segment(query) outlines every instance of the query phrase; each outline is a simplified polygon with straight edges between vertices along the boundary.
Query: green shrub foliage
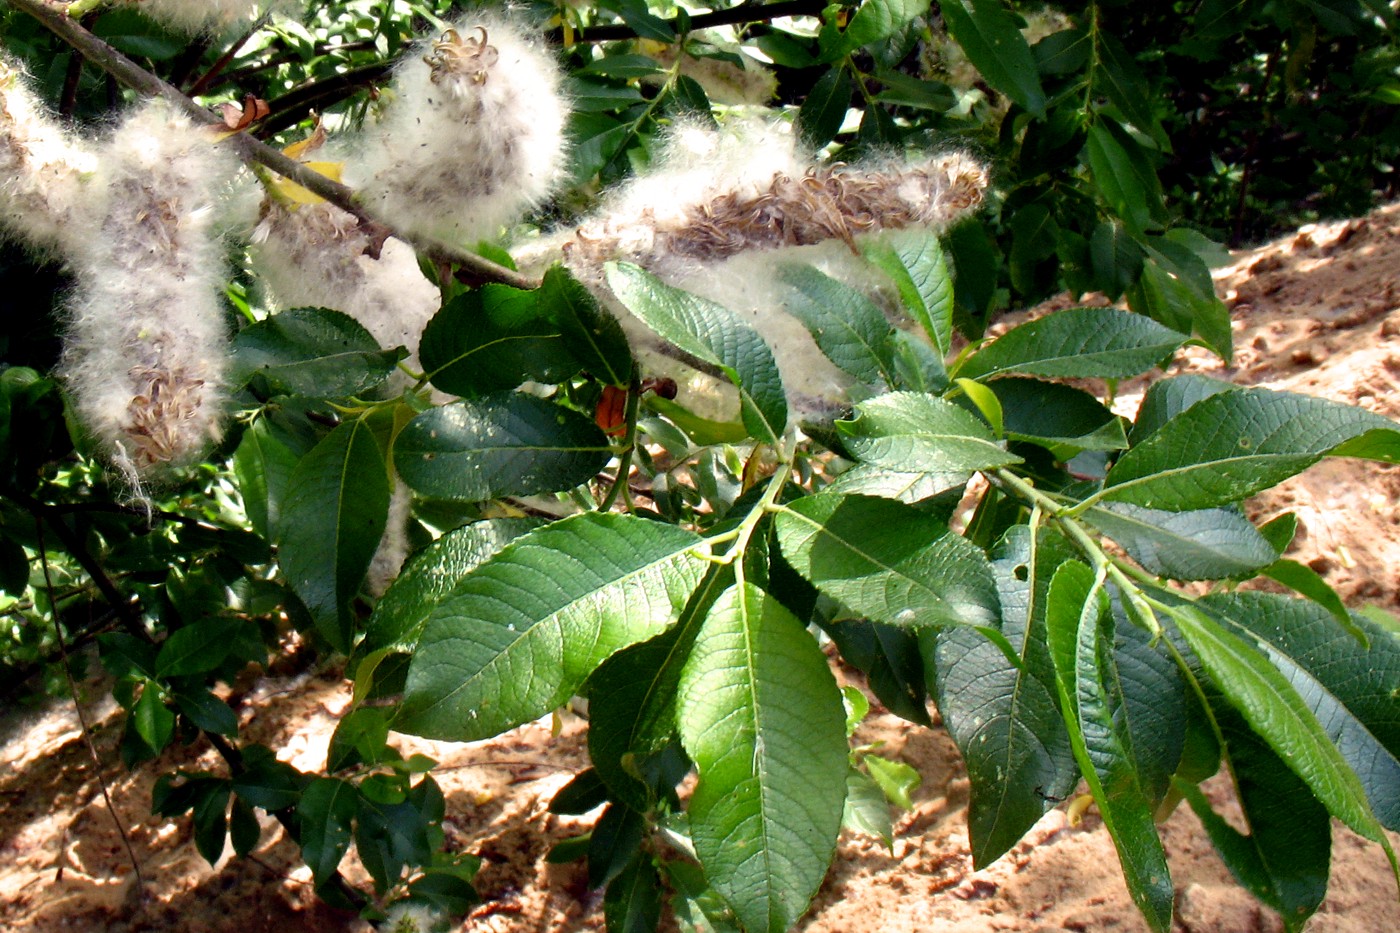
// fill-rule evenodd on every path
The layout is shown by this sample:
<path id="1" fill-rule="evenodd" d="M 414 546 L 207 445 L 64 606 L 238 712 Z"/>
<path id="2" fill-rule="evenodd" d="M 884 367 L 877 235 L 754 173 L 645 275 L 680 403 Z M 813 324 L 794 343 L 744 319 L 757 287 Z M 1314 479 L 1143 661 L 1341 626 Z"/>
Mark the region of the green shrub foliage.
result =
<path id="1" fill-rule="evenodd" d="M 395 749 L 392 731 L 454 741 L 482 740 L 587 697 L 590 765 L 552 803 L 579 814 L 603 806 L 592 834 L 558 845 L 553 860 L 585 857 L 611 929 L 792 929 L 821 883 L 843 828 L 885 838 L 918 776 L 849 736 L 870 702 L 837 683 L 832 660 L 860 670 L 881 702 L 919 727 L 933 705 L 967 761 L 974 865 L 991 864 L 1081 784 L 1105 821 L 1138 908 L 1154 931 L 1171 928 L 1174 893 L 1156 822 L 1184 800 L 1252 894 L 1299 930 L 1325 896 L 1331 816 L 1380 847 L 1400 828 L 1400 643 L 1393 627 L 1349 611 L 1315 573 L 1283 557 L 1296 525 L 1290 515 L 1256 528 L 1240 507 L 1249 498 L 1329 456 L 1400 463 L 1400 426 L 1364 410 L 1279 391 L 1164 377 L 1152 385 L 1134 421 L 1108 408 L 1093 379 L 1109 384 L 1164 366 L 1190 340 L 1230 358 L 1229 314 L 1210 283 L 1219 242 L 1254 238 L 1322 213 L 1359 211 L 1393 188 L 1400 100 L 1394 5 L 1385 2 L 1004 3 L 1003 0 L 706 6 L 628 0 L 535 4 L 508 14 L 441 1 L 323 0 L 280 4 L 74 3 L 69 21 L 33 0 L 0 7 L 0 593 L 6 682 L 55 673 L 92 643 L 126 713 L 122 756 L 134 768 L 173 744 L 209 741 L 225 766 L 164 776 L 155 812 L 193 820 L 198 851 L 250 853 L 260 841 L 256 810 L 276 816 L 299 843 L 319 894 L 368 918 L 463 915 L 475 900 L 471 852 L 446 852 L 434 762 Z M 302 773 L 239 736 L 238 715 L 215 691 L 298 644 L 341 660 L 354 680 L 352 701 L 321 772 Z M 263 167 L 232 176 L 239 130 L 364 193 L 330 204 Z M 982 328 L 998 310 L 1065 289 L 1123 298 L 1127 309 L 1075 307 L 1020 324 L 988 342 Z M 219 112 L 223 133 L 198 129 L 176 101 L 118 118 L 154 75 Z M 1212 811 L 1198 784 L 1223 768 L 1236 783 L 1248 833 Z M 356 890 L 337 869 L 352 844 L 374 882 Z M 1262 574 L 1297 592 L 1283 597 L 1232 585 Z M 94 36 L 137 67 L 118 70 Z"/>

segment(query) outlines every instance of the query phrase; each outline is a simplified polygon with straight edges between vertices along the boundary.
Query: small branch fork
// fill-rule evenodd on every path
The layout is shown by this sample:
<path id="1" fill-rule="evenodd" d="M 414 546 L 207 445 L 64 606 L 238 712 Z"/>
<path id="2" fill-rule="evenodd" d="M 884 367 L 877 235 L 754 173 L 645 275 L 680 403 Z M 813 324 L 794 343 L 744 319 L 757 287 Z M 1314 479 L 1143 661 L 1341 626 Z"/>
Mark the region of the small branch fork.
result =
<path id="1" fill-rule="evenodd" d="M 430 258 L 455 264 L 475 280 L 501 283 L 524 289 L 538 287 L 538 281 L 474 254 L 430 239 L 401 234 L 370 214 L 357 200 L 354 190 L 324 176 L 243 132 L 230 134 L 227 141 L 247 164 L 260 165 L 283 176 L 356 217 L 362 225 L 389 230 L 414 246 Z M 100 69 L 126 86 L 147 96 L 165 99 L 197 123 L 226 129 L 221 119 L 173 86 L 137 65 L 67 15 L 67 4 L 46 0 L 8 0 L 9 5 L 33 17 Z"/>

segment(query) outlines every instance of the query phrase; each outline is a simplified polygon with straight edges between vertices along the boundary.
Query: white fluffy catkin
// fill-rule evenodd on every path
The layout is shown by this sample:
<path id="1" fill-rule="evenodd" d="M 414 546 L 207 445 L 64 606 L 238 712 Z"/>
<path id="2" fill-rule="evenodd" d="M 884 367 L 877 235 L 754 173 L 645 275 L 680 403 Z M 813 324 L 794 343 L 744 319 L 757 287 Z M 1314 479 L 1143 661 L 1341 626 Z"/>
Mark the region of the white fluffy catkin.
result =
<path id="1" fill-rule="evenodd" d="M 9 235 L 39 252 L 62 252 L 66 242 L 85 233 L 78 217 L 92 195 L 89 180 L 98 163 L 94 154 L 72 134 L 63 129 L 24 82 L 17 70 L 0 58 L 0 236 Z"/>
<path id="2" fill-rule="evenodd" d="M 328 203 L 294 205 L 266 202 L 261 220 L 253 234 L 252 264 L 279 307 L 324 307 L 343 312 L 359 321 L 384 347 L 405 346 L 411 351 L 406 365 L 418 369 L 416 349 L 422 332 L 440 306 L 440 292 L 421 272 L 412 248 L 396 238 L 385 240 L 377 260 L 366 253 L 371 241 L 352 215 Z"/>
<path id="3" fill-rule="evenodd" d="M 135 487 L 167 466 L 189 462 L 205 450 L 220 432 L 227 349 L 220 293 L 225 281 L 220 245 L 214 233 L 216 194 L 238 168 L 237 160 L 205 128 L 198 128 L 163 102 L 153 100 L 130 112 L 102 147 L 93 187 L 103 195 L 94 208 L 94 222 L 75 243 L 68 258 L 79 283 L 71 302 L 61 370 L 80 418 L 103 452 Z"/>
<path id="4" fill-rule="evenodd" d="M 367 208 L 397 230 L 471 247 L 517 221 L 551 194 L 562 174 L 567 107 L 560 92 L 560 70 L 542 40 L 511 19 L 472 16 L 406 60 L 395 75 L 382 121 L 366 131 L 358 157 L 347 159 L 346 182 L 358 189 Z"/>
<path id="5" fill-rule="evenodd" d="M 558 255 L 620 320 L 644 366 L 682 381 L 683 403 L 709 417 L 728 417 L 736 402 L 727 388 L 690 375 L 657 349 L 661 341 L 620 306 L 602 278 L 603 262 L 620 259 L 638 263 L 671 285 L 723 304 L 751 324 L 774 350 L 792 412 L 801 419 L 823 420 L 848 403 L 852 380 L 819 351 L 806 328 L 783 308 L 787 290 L 772 273 L 777 264 L 808 262 L 864 291 L 877 287 L 855 253 L 856 235 L 918 226 L 939 232 L 978 206 L 987 180 L 985 168 L 971 158 L 955 153 L 908 160 L 889 158 L 861 166 L 816 165 L 781 124 L 749 120 L 719 131 L 681 124 L 666 141 L 656 169 L 630 182 L 579 228 L 516 256 L 522 265 L 541 264 Z"/>

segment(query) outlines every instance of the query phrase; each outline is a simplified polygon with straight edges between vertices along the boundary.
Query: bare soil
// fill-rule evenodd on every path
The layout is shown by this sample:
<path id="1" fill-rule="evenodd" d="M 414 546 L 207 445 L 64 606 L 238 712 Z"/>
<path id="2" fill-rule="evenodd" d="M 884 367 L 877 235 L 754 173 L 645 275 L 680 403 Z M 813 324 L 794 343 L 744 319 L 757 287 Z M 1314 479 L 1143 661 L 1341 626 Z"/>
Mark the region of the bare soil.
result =
<path id="1" fill-rule="evenodd" d="M 307 871 L 275 822 L 265 821 L 263 840 L 251 858 L 224 857 L 212 868 L 195 852 L 189 822 L 150 817 L 151 788 L 158 775 L 178 768 L 223 772 L 219 759 L 204 745 L 170 750 L 156 763 L 129 774 L 116 753 L 121 719 L 99 678 L 85 682 L 83 704 L 102 767 L 99 775 L 85 747 L 73 701 L 57 702 L 0 719 L 0 929 L 16 931 L 364 931 L 368 925 L 313 898 Z M 916 767 L 924 778 L 911 810 L 898 817 L 892 851 L 876 840 L 844 834 L 834 865 L 801 928 L 809 933 L 984 933 L 988 931 L 1146 931 L 1124 887 L 1110 839 L 1093 813 L 1073 827 L 1062 810 L 1051 811 L 1010 854 L 983 871 L 972 872 L 965 821 L 969 782 L 946 732 L 912 727 L 877 708 L 857 737 Z M 1330 397 L 1400 419 L 1400 204 L 1351 221 L 1319 225 L 1241 255 L 1216 275 L 1220 293 L 1232 308 L 1237 351 L 1232 367 L 1197 349 L 1185 351 L 1173 369 Z M 566 714 L 557 736 L 546 719 L 485 742 L 459 746 L 403 738 L 401 748 L 431 754 L 447 799 L 449 847 L 479 853 L 485 861 L 478 880 L 483 903 L 455 929 L 466 931 L 601 931 L 601 893 L 590 889 L 581 864 L 547 865 L 542 857 L 554 841 L 587 829 L 590 818 L 562 818 L 545 812 L 550 797 L 586 764 L 583 722 Z M 1348 600 L 1400 611 L 1400 471 L 1373 463 L 1327 462 L 1250 503 L 1256 519 L 1294 510 L 1302 522 L 1292 556 L 1313 566 Z M 349 700 L 349 685 L 332 670 L 261 680 L 237 702 L 245 738 L 280 748 L 282 758 L 307 771 L 322 767 L 331 732 Z M 1177 892 L 1177 930 L 1181 933 L 1280 931 L 1281 922 L 1234 883 L 1188 808 L 1180 808 L 1162 827 Z M 1381 850 L 1337 827 L 1329 898 L 1308 927 L 1309 933 L 1371 933 L 1400 929 L 1400 902 Z M 101 795 L 104 782 L 132 846 L 141 881 Z M 1227 815 L 1232 805 L 1228 788 L 1217 778 L 1206 789 Z M 1117 403 L 1131 410 L 1144 386 L 1123 386 Z M 367 880 L 352 857 L 346 869 L 354 882 Z"/>

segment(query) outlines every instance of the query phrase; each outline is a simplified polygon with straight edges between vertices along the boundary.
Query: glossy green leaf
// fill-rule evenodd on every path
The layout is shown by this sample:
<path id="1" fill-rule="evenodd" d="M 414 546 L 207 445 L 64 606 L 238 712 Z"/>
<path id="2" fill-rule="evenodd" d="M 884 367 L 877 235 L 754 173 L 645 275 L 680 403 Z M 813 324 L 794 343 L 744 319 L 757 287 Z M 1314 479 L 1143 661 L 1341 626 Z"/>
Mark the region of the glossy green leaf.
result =
<path id="1" fill-rule="evenodd" d="M 1105 679 L 1116 676 L 1111 659 L 1112 631 L 1107 594 L 1088 565 L 1069 560 L 1056 571 L 1049 590 L 1046 619 L 1049 648 L 1054 665 L 1061 708 L 1076 760 L 1116 847 L 1131 896 L 1152 929 L 1163 933 L 1171 927 L 1174 892 L 1164 852 L 1153 819 L 1153 803 L 1132 758 L 1131 739 L 1117 720 Z"/>
<path id="2" fill-rule="evenodd" d="M 428 615 L 408 676 L 403 712 L 393 728 L 414 734 L 463 741 L 491 736 L 544 714 L 566 700 L 601 661 L 619 649 L 659 633 L 673 622 L 700 578 L 703 562 L 691 552 L 700 539 L 683 529 L 628 516 L 586 513 L 553 524 L 517 539 L 475 570 Z"/>
<path id="3" fill-rule="evenodd" d="M 1277 560 L 1278 553 L 1244 516 L 1233 510 L 1219 508 L 1182 512 L 1168 512 L 1120 503 L 1107 503 L 1088 510 L 1085 519 L 1124 548 L 1130 556 L 1152 574 L 1176 580 L 1218 580 L 1254 573 Z"/>
<path id="4" fill-rule="evenodd" d="M 345 313 L 319 308 L 306 308 L 284 311 L 243 329 L 233 339 L 230 382 L 242 385 L 257 374 L 265 377 L 275 393 L 329 398 L 360 395 L 380 385 L 395 368 L 400 355 L 396 350 L 383 350 L 365 327 Z"/>
<path id="5" fill-rule="evenodd" d="M 1090 237 L 1090 257 L 1096 285 L 1112 298 L 1117 298 L 1137 280 L 1143 266 L 1143 249 L 1128 232 L 1122 222 L 1117 220 L 1105 220 L 1096 226 Z"/>
<path id="6" fill-rule="evenodd" d="M 951 348 L 954 295 L 953 284 L 939 239 L 928 231 L 910 230 L 891 233 L 879 238 L 867 240 L 862 246 L 862 254 L 891 278 L 905 308 L 925 332 L 940 358 L 947 355 Z"/>
<path id="7" fill-rule="evenodd" d="M 861 496 L 819 495 L 795 501 L 776 516 L 776 532 L 786 560 L 806 579 L 859 614 L 892 625 L 908 627 L 944 624 L 994 626 L 999 616 L 999 602 L 990 566 L 981 551 L 941 522 L 909 506 L 891 500 Z"/>
<path id="8" fill-rule="evenodd" d="M 175 723 L 175 715 L 166 704 L 160 688 L 154 682 L 146 681 L 140 696 L 130 711 L 129 726 L 146 745 L 151 754 L 157 754 L 168 745 L 173 735 Z"/>
<path id="9" fill-rule="evenodd" d="M 1198 402 L 1123 455 L 1107 474 L 1105 498 L 1148 507 L 1176 511 L 1211 508 L 1239 501 L 1304 470 L 1327 455 L 1359 457 L 1400 463 L 1400 432 L 1394 422 L 1365 410 L 1318 398 L 1256 388 L 1222 393 Z"/>
<path id="10" fill-rule="evenodd" d="M 299 458 L 298 452 L 289 445 L 269 419 L 257 418 L 245 431 L 233 458 L 233 464 L 243 502 L 254 531 L 271 540 L 275 535 L 283 497 Z"/>
<path id="11" fill-rule="evenodd" d="M 814 82 L 798 113 L 797 126 L 804 142 L 814 148 L 820 148 L 835 138 L 842 126 L 856 90 L 854 82 L 844 68 L 833 67 Z"/>
<path id="12" fill-rule="evenodd" d="M 1362 836 L 1382 845 L 1395 868 L 1395 855 L 1368 801 L 1365 788 L 1324 726 L 1317 719 L 1309 702 L 1321 699 L 1302 680 L 1296 680 L 1296 666 L 1285 673 L 1275 666 L 1282 658 L 1273 652 L 1269 657 L 1192 605 L 1174 606 L 1170 616 L 1216 686 L 1254 729 L 1288 764 L 1332 814 Z M 1295 682 L 1311 693 L 1306 698 L 1293 686 Z"/>
<path id="13" fill-rule="evenodd" d="M 424 815 L 412 799 L 391 803 L 376 802 L 364 794 L 363 789 L 357 800 L 354 835 L 357 855 L 374 880 L 376 889 L 383 890 L 399 880 L 405 867 L 427 862 L 432 854 L 432 846 L 428 837 L 428 826 Z"/>
<path id="14" fill-rule="evenodd" d="M 819 348 L 836 366 L 867 385 L 884 388 L 895 384 L 891 343 L 893 329 L 879 308 L 865 294 L 809 265 L 797 266 L 781 267 L 778 278 L 792 288 L 784 302 L 784 308 L 807 328 Z"/>
<path id="15" fill-rule="evenodd" d="M 1113 121 L 1101 119 L 1088 126 L 1085 154 L 1090 171 L 1099 193 L 1131 232 L 1140 236 L 1149 229 L 1159 228 L 1166 215 L 1160 184 L 1149 151 Z"/>
<path id="16" fill-rule="evenodd" d="M 994 394 L 1000 406 L 1005 434 L 1009 439 L 1026 441 L 1050 448 L 1062 446 L 1086 450 L 1119 450 L 1128 446 L 1122 420 L 1089 393 L 1064 384 L 1017 377 L 1008 377 L 990 381 L 981 386 Z"/>
<path id="17" fill-rule="evenodd" d="M 583 370 L 602 382 L 624 388 L 630 382 L 633 364 L 631 352 L 626 337 L 616 319 L 599 305 L 596 299 L 562 266 L 554 266 L 547 271 L 540 288 L 535 294 L 543 312 L 558 330 L 569 352 L 577 359 Z"/>
<path id="18" fill-rule="evenodd" d="M 444 306 L 423 331 L 419 354 L 424 372 L 435 387 L 449 394 L 473 398 L 518 387 L 527 380 L 554 384 L 575 375 L 581 367 L 557 324 L 537 300 L 535 293 L 496 284 L 489 284 L 462 294 Z"/>
<path id="19" fill-rule="evenodd" d="M 1229 310 L 1217 295 L 1208 267 L 1192 250 L 1163 237 L 1156 237 L 1145 247 L 1146 259 L 1136 282 L 1127 292 L 1129 306 L 1136 312 L 1146 315 L 1174 329 L 1194 333 L 1227 363 L 1232 359 L 1233 345 Z"/>
<path id="20" fill-rule="evenodd" d="M 1251 634 L 1270 661 L 1283 673 L 1328 734 L 1361 782 L 1376 818 L 1390 830 L 1400 826 L 1400 713 L 1396 708 L 1394 691 L 1400 687 L 1400 646 L 1362 617 L 1354 620 L 1369 636 L 1364 648 L 1347 632 L 1340 628 L 1327 610 L 1318 604 L 1269 593 L 1238 592 L 1213 595 L 1203 601 L 1214 613 Z"/>
<path id="21" fill-rule="evenodd" d="M 1157 128 L 1157 121 L 1152 111 L 1151 103 L 1154 98 L 1142 73 L 1133 57 L 1118 39 L 1101 29 L 1095 29 L 1093 33 L 1098 66 L 1091 71 L 1094 90 L 1108 98 L 1138 131 L 1151 136 Z"/>
<path id="22" fill-rule="evenodd" d="M 589 417 L 532 395 L 510 392 L 433 408 L 415 417 L 397 436 L 394 451 L 395 464 L 403 480 L 420 493 L 441 498 L 473 501 L 569 489 L 591 480 L 613 455 L 606 437 Z"/>
<path id="23" fill-rule="evenodd" d="M 772 352 L 756 332 L 731 311 L 715 303 L 670 286 L 639 267 L 628 263 L 610 263 L 607 267 L 607 281 L 620 301 L 660 336 L 685 351 L 720 368 L 740 392 L 742 421 L 754 437 L 766 443 L 776 443 L 786 428 L 788 413 L 783 386 Z"/>
<path id="24" fill-rule="evenodd" d="M 229 835 L 235 854 L 241 856 L 247 855 L 255 849 L 261 836 L 261 828 L 252 807 L 245 801 L 240 798 L 235 798 L 230 812 L 229 825 Z"/>
<path id="25" fill-rule="evenodd" d="M 1053 313 L 1013 328 L 969 357 L 956 374 L 973 379 L 1013 373 L 1046 377 L 1072 377 L 1123 378 L 1138 375 L 1164 362 L 1188 338 L 1143 316 L 1110 308 L 1079 308 Z"/>
<path id="26" fill-rule="evenodd" d="M 331 778 L 316 778 L 306 788 L 297 806 L 297 814 L 300 827 L 299 840 L 304 862 L 311 868 L 316 886 L 320 887 L 336 874 L 337 869 L 349 846 L 352 826 L 356 811 L 357 794 L 353 786 L 347 782 Z"/>
<path id="27" fill-rule="evenodd" d="M 922 779 L 916 770 L 904 762 L 896 761 L 876 755 L 868 755 L 863 760 L 870 775 L 880 789 L 884 797 L 892 804 L 904 810 L 912 809 L 913 803 L 910 795 L 920 786 Z"/>
<path id="28" fill-rule="evenodd" d="M 681 674 L 700 627 L 717 598 L 733 583 L 733 569 L 717 566 L 710 569 L 687 602 L 675 626 L 661 635 L 613 654 L 589 679 L 590 723 L 588 738 L 589 758 L 613 798 L 645 813 L 655 803 L 651 786 L 665 764 L 652 758 L 672 743 L 676 728 L 675 695 Z"/>
<path id="29" fill-rule="evenodd" d="M 939 5 L 948 31 L 989 85 L 1035 116 L 1045 116 L 1046 101 L 1033 55 L 1014 18 L 999 0 L 948 0 Z"/>
<path id="30" fill-rule="evenodd" d="M 176 692 L 174 698 L 179 709 L 193 724 L 204 731 L 227 736 L 236 736 L 238 729 L 238 716 L 229 705 L 206 689 L 199 688 L 187 691 Z"/>
<path id="31" fill-rule="evenodd" d="M 1226 715 L 1221 723 L 1228 743 L 1239 803 L 1250 831 L 1241 833 L 1213 811 L 1207 798 L 1193 785 L 1181 783 L 1177 786 L 1200 820 L 1231 874 L 1258 899 L 1279 913 L 1289 931 L 1298 931 L 1320 905 L 1326 893 L 1331 849 L 1331 818 L 1297 775 L 1234 715 Z"/>
<path id="32" fill-rule="evenodd" d="M 952 489 L 963 488 L 970 478 L 968 472 L 950 472 L 946 473 L 890 470 L 871 464 L 858 464 L 834 479 L 824 491 L 843 494 L 877 496 L 896 500 L 910 504 L 923 501 Z"/>
<path id="33" fill-rule="evenodd" d="M 349 604 L 358 591 L 383 534 L 389 506 L 389 487 L 386 464 L 370 426 L 361 419 L 341 424 L 297 464 L 288 485 L 285 504 L 279 524 L 278 557 L 287 582 L 313 616 L 319 631 L 341 652 L 350 651 L 354 624 Z"/>
<path id="34" fill-rule="evenodd" d="M 657 929 L 662 913 L 664 887 L 654 860 L 644 854 L 633 858 L 608 885 L 604 895 L 604 916 L 609 933 L 650 933 Z"/>
<path id="35" fill-rule="evenodd" d="M 750 584 L 726 592 L 709 613 L 681 679 L 678 706 L 682 740 L 700 775 L 687 810 L 694 845 L 710 884 L 724 897 L 750 932 L 783 933 L 800 917 L 824 877 L 835 849 L 845 797 L 847 752 L 840 695 L 826 659 L 805 627 L 775 600 Z"/>
<path id="36" fill-rule="evenodd" d="M 1239 387 L 1227 382 L 1193 374 L 1186 374 L 1163 379 L 1152 384 L 1144 396 L 1129 436 L 1130 444 L 1135 445 L 1139 444 L 1172 419 L 1200 401 L 1223 392 L 1234 391 Z"/>
<path id="37" fill-rule="evenodd" d="M 1080 777 L 1059 708 L 1055 676 L 1045 636 L 1045 606 L 1052 574 L 1072 553 L 1062 537 L 1043 531 L 1033 539 L 1029 526 L 1017 525 L 1010 530 L 992 554 L 992 565 L 1000 596 L 1003 634 L 1011 644 L 1020 663 L 1015 665 L 996 646 L 974 631 L 954 627 L 938 632 L 926 654 L 939 711 L 966 764 L 971 788 L 968 821 L 974 868 L 985 868 L 1014 846 L 1056 801 L 1068 795 Z"/>
<path id="38" fill-rule="evenodd" d="M 1357 628 L 1349 611 L 1337 592 L 1315 571 L 1307 565 L 1288 559 L 1280 559 L 1260 570 L 1260 574 L 1290 588 L 1328 610 L 1339 625 L 1351 633 L 1358 643 L 1366 647 L 1368 640 L 1362 629 Z"/>
<path id="39" fill-rule="evenodd" d="M 473 570 L 516 538 L 539 526 L 542 521 L 532 518 L 512 518 L 480 521 L 449 532 L 417 553 L 377 604 L 366 626 L 366 632 L 351 658 L 351 670 L 374 653 L 381 651 L 411 652 L 416 645 L 424 622 L 435 606 Z"/>
<path id="40" fill-rule="evenodd" d="M 1012 465 L 1021 462 L 1021 458 L 1008 452 L 979 418 L 956 405 L 941 398 L 921 393 L 899 392 L 884 395 L 861 404 L 854 419 L 836 422 L 848 448 L 863 462 L 898 472 L 964 473 Z"/>
<path id="41" fill-rule="evenodd" d="M 229 783 L 223 780 L 202 785 L 192 810 L 195 847 L 200 854 L 212 867 L 220 858 L 224 850 L 228 829 L 228 807 L 231 791 Z"/>
<path id="42" fill-rule="evenodd" d="M 202 673 L 213 670 L 222 664 L 232 646 L 228 636 L 230 628 L 239 624 L 236 620 L 222 619 L 207 619 L 184 626 L 172 632 L 161 645 L 156 661 L 156 676 L 163 678 Z"/>

